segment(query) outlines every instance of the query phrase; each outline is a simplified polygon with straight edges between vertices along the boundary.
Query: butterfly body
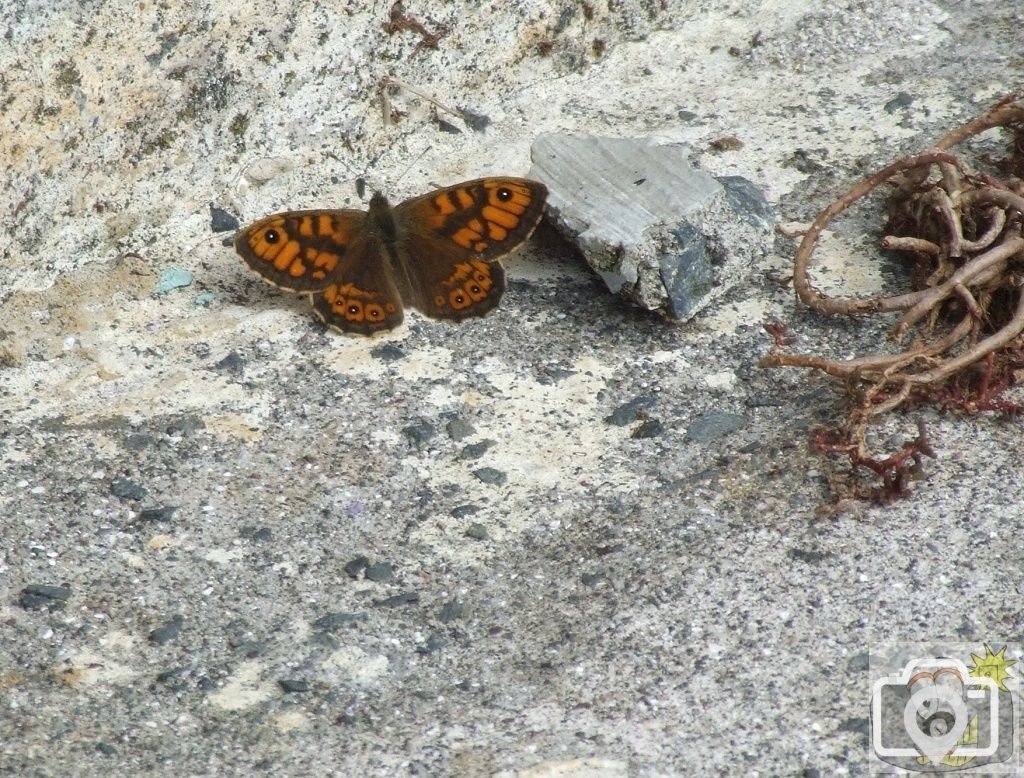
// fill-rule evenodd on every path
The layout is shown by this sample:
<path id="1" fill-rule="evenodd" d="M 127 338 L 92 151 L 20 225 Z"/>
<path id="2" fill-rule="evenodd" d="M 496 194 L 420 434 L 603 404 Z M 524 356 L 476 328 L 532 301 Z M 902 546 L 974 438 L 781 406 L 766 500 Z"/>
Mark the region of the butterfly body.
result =
<path id="1" fill-rule="evenodd" d="M 535 229 L 542 213 L 547 189 L 538 182 L 513 178 L 489 178 L 470 181 L 408 200 L 394 207 L 379 193 L 372 196 L 368 210 L 319 210 L 286 212 L 266 217 L 240 231 L 234 246 L 249 266 L 269 282 L 284 289 L 311 295 L 315 313 L 327 324 L 347 332 L 369 334 L 393 328 L 402 322 L 404 306 L 414 307 L 431 318 L 456 321 L 485 315 L 497 305 L 505 288 L 504 272 L 498 260 L 517 249 Z"/>

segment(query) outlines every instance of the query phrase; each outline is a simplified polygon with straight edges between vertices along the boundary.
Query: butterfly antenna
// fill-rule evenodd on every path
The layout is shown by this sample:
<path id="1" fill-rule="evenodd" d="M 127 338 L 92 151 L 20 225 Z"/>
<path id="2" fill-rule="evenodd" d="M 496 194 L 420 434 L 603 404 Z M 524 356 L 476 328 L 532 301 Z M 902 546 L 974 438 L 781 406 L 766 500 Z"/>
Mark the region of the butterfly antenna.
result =
<path id="1" fill-rule="evenodd" d="M 405 169 L 393 183 L 396 184 L 421 160 L 432 147 L 431 145 L 427 145 Z"/>

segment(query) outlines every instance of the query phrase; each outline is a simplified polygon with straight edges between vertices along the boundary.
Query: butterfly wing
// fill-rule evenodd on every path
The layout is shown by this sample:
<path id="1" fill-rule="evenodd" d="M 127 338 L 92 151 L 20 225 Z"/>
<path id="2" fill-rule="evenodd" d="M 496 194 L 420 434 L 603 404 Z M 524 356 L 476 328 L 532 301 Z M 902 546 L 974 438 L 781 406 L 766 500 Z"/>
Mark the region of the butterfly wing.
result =
<path id="1" fill-rule="evenodd" d="M 428 317 L 453 320 L 483 316 L 498 304 L 505 288 L 505 274 L 498 260 L 512 252 L 528 239 L 538 224 L 543 211 L 547 190 L 541 183 L 519 178 L 486 178 L 467 182 L 403 202 L 393 210 L 399 232 L 399 258 L 409 282 L 409 302 Z"/>
<path id="2" fill-rule="evenodd" d="M 315 313 L 325 324 L 343 331 L 369 335 L 398 326 L 404 319 L 402 299 L 384 259 L 382 246 L 375 236 L 363 235 L 349 246 L 344 269 L 334 271 L 322 292 L 311 295 Z"/>
<path id="3" fill-rule="evenodd" d="M 364 224 L 367 213 L 357 210 L 310 210 L 280 213 L 265 217 L 241 230 L 234 241 L 235 249 L 249 267 L 273 285 L 292 292 L 316 292 L 327 289 L 335 275 L 348 275 L 354 270 L 357 261 L 350 251 Z"/>

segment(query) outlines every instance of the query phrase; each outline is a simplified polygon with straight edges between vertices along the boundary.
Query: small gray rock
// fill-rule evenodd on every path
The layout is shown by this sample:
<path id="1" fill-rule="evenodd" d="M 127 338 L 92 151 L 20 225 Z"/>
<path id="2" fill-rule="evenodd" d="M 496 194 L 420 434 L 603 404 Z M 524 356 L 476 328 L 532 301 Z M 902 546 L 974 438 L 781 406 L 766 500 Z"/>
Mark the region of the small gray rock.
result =
<path id="1" fill-rule="evenodd" d="M 365 613 L 357 612 L 332 612 L 318 618 L 313 622 L 313 626 L 318 630 L 326 632 L 332 632 L 342 627 L 356 622 L 365 620 L 367 617 Z"/>
<path id="2" fill-rule="evenodd" d="M 436 434 L 436 430 L 434 426 L 425 420 L 420 420 L 413 424 L 407 426 L 402 429 L 402 433 L 412 446 L 418 449 L 423 447 Z"/>
<path id="3" fill-rule="evenodd" d="M 375 607 L 398 607 L 406 605 L 417 604 L 420 600 L 420 596 L 419 592 L 413 591 L 405 592 L 374 602 Z"/>
<path id="4" fill-rule="evenodd" d="M 461 618 L 465 609 L 463 604 L 458 599 L 453 599 L 448 601 L 443 605 L 439 615 L 440 622 L 447 624 L 457 620 Z"/>
<path id="5" fill-rule="evenodd" d="M 139 512 L 139 521 L 169 521 L 179 506 L 172 506 L 164 506 L 144 509 Z"/>
<path id="6" fill-rule="evenodd" d="M 580 249 L 589 265 L 603 278 L 608 288 L 648 310 L 656 310 L 673 319 L 686 320 L 744 278 L 772 248 L 774 219 L 765 197 L 747 180 L 737 176 L 717 179 L 691 166 L 686 146 L 658 144 L 654 138 L 608 138 L 543 133 L 533 144 L 531 177 L 548 185 L 547 211 L 558 230 Z"/>

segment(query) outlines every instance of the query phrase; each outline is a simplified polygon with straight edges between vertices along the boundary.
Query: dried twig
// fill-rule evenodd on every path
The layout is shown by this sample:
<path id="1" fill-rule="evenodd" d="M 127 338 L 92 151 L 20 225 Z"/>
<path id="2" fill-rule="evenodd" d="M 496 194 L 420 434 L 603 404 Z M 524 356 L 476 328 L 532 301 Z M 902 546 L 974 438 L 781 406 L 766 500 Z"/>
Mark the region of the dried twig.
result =
<path id="1" fill-rule="evenodd" d="M 1011 385 L 1013 372 L 1024 366 L 1024 185 L 1016 178 L 1003 181 L 973 170 L 949 148 L 991 128 L 1004 127 L 1014 131 L 1013 159 L 1024 155 L 1024 103 L 1019 95 L 1011 95 L 977 118 L 945 135 L 931 150 L 895 161 L 854 186 L 822 212 L 805 232 L 794 259 L 793 286 L 800 299 L 810 307 L 825 314 L 863 315 L 902 312 L 891 334 L 897 342 L 914 333 L 914 341 L 900 352 L 834 360 L 819 356 L 781 353 L 779 339 L 760 365 L 813 368 L 846 381 L 854 401 L 843 429 L 816 435 L 815 446 L 819 451 L 848 454 L 853 464 L 883 476 L 883 493 L 890 497 L 903 495 L 906 485 L 901 470 L 919 466 L 920 454 L 932 453 L 922 434 L 900 454 L 880 459 L 871 455 L 865 442 L 866 425 L 879 415 L 928 400 L 968 411 L 994 409 L 1016 414 L 1018 405 L 996 399 L 994 395 Z M 811 285 L 809 263 L 825 226 L 855 203 L 884 184 L 892 184 L 887 231 L 881 245 L 913 259 L 915 287 L 903 294 L 862 298 L 829 297 Z"/>

